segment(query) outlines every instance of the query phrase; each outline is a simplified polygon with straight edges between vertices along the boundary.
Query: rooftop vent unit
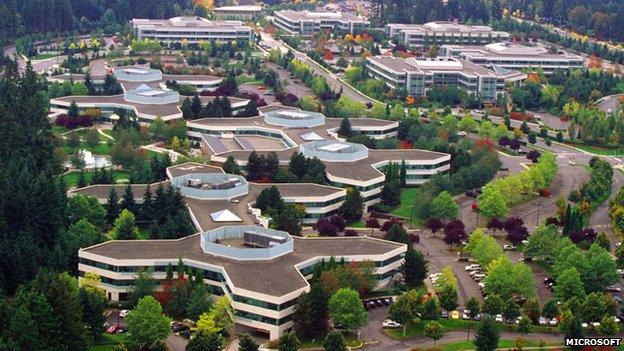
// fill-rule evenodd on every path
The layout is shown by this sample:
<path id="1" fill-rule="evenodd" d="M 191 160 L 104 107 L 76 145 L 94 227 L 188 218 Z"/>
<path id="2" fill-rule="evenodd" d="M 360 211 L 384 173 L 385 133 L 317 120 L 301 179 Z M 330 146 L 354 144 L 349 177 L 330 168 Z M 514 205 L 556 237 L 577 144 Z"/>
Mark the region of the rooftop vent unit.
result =
<path id="1" fill-rule="evenodd" d="M 191 178 L 187 180 L 187 185 L 188 187 L 197 188 L 201 188 L 202 184 L 202 180 L 198 178 Z"/>
<path id="2" fill-rule="evenodd" d="M 261 232 L 253 231 L 247 231 L 243 233 L 244 237 L 244 244 L 248 246 L 255 247 L 264 248 L 273 247 L 285 243 L 288 239 L 284 237 Z"/>

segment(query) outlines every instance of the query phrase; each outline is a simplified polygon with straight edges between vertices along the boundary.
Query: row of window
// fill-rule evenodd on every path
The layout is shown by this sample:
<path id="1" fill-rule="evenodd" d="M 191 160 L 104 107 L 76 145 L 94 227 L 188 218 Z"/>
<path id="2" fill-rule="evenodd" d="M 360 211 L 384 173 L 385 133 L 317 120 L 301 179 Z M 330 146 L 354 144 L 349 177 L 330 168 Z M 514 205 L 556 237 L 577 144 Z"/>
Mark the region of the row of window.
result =
<path id="1" fill-rule="evenodd" d="M 113 272 L 124 273 L 137 273 L 145 270 L 150 269 L 154 272 L 161 273 L 166 272 L 168 265 L 140 266 L 116 266 L 80 257 L 79 259 L 79 263 L 93 267 Z M 223 275 L 219 272 L 204 269 L 200 269 L 203 273 L 203 278 L 210 280 L 223 282 L 225 279 Z M 192 269 L 196 270 L 199 268 L 194 268 Z"/>
<path id="2" fill-rule="evenodd" d="M 235 313 L 236 316 L 239 317 L 259 322 L 272 325 L 279 326 L 291 321 L 292 319 L 292 314 L 282 318 L 278 319 L 272 318 L 257 314 L 240 310 L 236 310 Z"/>

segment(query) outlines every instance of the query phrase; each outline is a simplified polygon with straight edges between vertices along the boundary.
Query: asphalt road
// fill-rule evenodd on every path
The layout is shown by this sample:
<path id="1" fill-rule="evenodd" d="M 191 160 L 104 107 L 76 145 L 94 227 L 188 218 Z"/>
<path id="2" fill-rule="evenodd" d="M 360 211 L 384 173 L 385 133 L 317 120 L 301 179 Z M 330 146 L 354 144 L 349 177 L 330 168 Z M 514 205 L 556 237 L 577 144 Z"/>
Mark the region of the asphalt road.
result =
<path id="1" fill-rule="evenodd" d="M 285 44 L 280 41 L 275 39 L 270 33 L 263 33 L 262 38 L 261 45 L 270 47 L 272 49 L 278 49 L 283 53 L 291 50 L 296 58 L 309 65 L 313 72 L 318 75 L 325 77 L 328 83 L 333 90 L 337 92 L 342 88 L 344 95 L 352 100 L 364 103 L 373 102 L 372 99 L 364 95 L 355 89 L 341 81 L 335 74 L 327 71 L 314 61 L 307 56 L 306 54 L 299 51 L 288 48 Z"/>
<path id="2" fill-rule="evenodd" d="M 616 112 L 619 108 L 621 104 L 620 105 L 619 99 L 623 97 L 624 95 L 624 94 L 614 94 L 616 95 L 611 95 L 603 97 L 604 98 L 599 99 L 596 105 L 598 108 L 606 113 L 611 113 Z"/>

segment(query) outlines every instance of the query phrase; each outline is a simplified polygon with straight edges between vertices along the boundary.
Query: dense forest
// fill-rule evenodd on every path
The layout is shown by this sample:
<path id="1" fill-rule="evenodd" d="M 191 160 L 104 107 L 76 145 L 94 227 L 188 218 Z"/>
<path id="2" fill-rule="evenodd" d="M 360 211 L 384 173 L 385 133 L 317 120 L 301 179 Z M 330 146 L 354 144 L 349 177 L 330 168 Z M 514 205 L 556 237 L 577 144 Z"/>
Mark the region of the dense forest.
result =
<path id="1" fill-rule="evenodd" d="M 76 30 L 85 30 L 103 27 L 126 22 L 132 18 L 168 18 L 180 14 L 183 10 L 192 8 L 192 0 L 170 0 L 166 1 L 156 0 L 27 0 L 23 1 L 11 0 L 1 0 L 0 5 L 0 44 L 4 45 L 21 36 L 42 33 L 59 33 Z"/>
<path id="2" fill-rule="evenodd" d="M 505 9 L 513 13 L 520 12 L 524 18 L 539 20 L 569 27 L 584 33 L 601 38 L 620 41 L 624 40 L 624 27 L 620 25 L 624 20 L 624 2 L 617 0 L 608 0 L 604 1 L 594 0 L 454 0 L 448 0 L 444 6 L 444 0 L 373 0 L 374 15 L 377 23 L 382 25 L 389 22 L 408 23 L 424 23 L 428 21 L 437 20 L 457 19 L 461 22 L 474 22 L 487 23 L 493 19 L 500 19 Z"/>

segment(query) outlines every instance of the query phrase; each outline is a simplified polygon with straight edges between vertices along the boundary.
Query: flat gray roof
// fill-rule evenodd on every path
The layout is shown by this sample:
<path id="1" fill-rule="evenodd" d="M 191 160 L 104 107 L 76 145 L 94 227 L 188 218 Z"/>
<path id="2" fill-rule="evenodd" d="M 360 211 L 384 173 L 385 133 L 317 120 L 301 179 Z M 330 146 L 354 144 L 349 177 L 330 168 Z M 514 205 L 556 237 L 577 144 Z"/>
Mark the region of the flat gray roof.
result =
<path id="1" fill-rule="evenodd" d="M 282 296 L 304 288 L 308 285 L 306 281 L 294 266 L 311 258 L 335 256 L 339 259 L 343 256 L 368 255 L 381 255 L 405 247 L 403 244 L 365 237 L 324 238 L 305 239 L 293 236 L 294 248 L 293 252 L 271 260 L 255 261 L 238 261 L 205 253 L 200 246 L 200 235 L 196 234 L 185 238 L 174 240 L 153 240 L 111 241 L 80 250 L 82 251 L 109 258 L 128 261 L 149 259 L 176 260 L 180 258 L 190 259 L 204 263 L 223 267 L 235 287 L 276 297 Z"/>
<path id="2" fill-rule="evenodd" d="M 188 96 L 180 96 L 180 103 L 160 104 L 143 104 L 125 101 L 123 93 L 118 95 L 106 96 L 68 96 L 51 99 L 51 102 L 57 101 L 62 102 L 68 106 L 73 101 L 80 107 L 81 104 L 86 105 L 90 104 L 105 105 L 118 105 L 136 109 L 138 115 L 147 115 L 153 117 L 159 116 L 165 119 L 177 115 L 181 113 L 180 107 L 183 101 Z M 231 104 L 243 103 L 247 103 L 249 100 L 233 97 L 229 97 Z M 202 103 L 206 103 L 215 99 L 213 96 L 200 96 Z M 137 83 L 139 85 L 145 83 Z M 122 82 L 125 84 L 129 82 Z"/>
<path id="3" fill-rule="evenodd" d="M 284 10 L 274 12 L 277 15 L 286 18 L 292 21 L 298 21 L 329 20 L 346 21 L 367 23 L 368 21 L 353 14 L 346 12 L 317 12 L 305 10 L 304 11 Z"/>

